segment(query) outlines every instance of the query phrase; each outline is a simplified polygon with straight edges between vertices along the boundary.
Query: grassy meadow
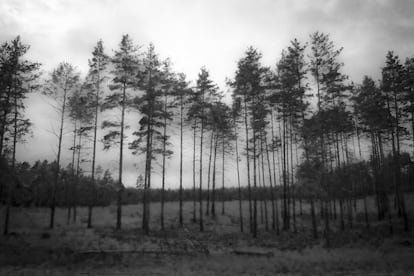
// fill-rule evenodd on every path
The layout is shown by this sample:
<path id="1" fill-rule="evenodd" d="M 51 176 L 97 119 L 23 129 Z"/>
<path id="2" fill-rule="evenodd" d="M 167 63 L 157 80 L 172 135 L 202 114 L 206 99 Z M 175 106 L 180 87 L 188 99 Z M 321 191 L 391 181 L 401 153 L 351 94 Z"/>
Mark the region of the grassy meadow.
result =
<path id="1" fill-rule="evenodd" d="M 11 235 L 0 239 L 0 275 L 60 275 L 90 273 L 86 275 L 109 275 L 113 274 L 132 275 L 270 275 L 278 274 L 307 275 L 335 274 L 340 275 L 361 275 L 385 273 L 396 273 L 392 275 L 406 275 L 414 272 L 414 235 L 413 231 L 407 233 L 402 230 L 402 223 L 395 213 L 393 217 L 394 233 L 390 235 L 387 221 L 376 222 L 375 203 L 372 197 L 368 202 L 370 228 L 365 227 L 362 200 L 358 201 L 351 228 L 345 216 L 346 229 L 342 232 L 339 227 L 339 214 L 337 220 L 331 220 L 331 247 L 326 249 L 323 237 L 323 222 L 318 214 L 318 239 L 313 239 L 308 204 L 303 203 L 303 215 L 299 215 L 299 204 L 296 204 L 297 214 L 297 232 L 283 230 L 278 236 L 271 228 L 271 205 L 268 201 L 268 214 L 269 232 L 265 228 L 265 218 L 260 216 L 260 203 L 258 206 L 259 238 L 253 239 L 249 233 L 248 222 L 248 202 L 243 202 L 244 224 L 244 233 L 240 233 L 238 201 L 225 202 L 225 214 L 221 215 L 222 203 L 216 202 L 216 217 L 205 216 L 205 231 L 200 234 L 198 222 L 192 222 L 193 202 L 184 202 L 184 227 L 179 227 L 178 218 L 178 202 L 167 202 L 165 206 L 165 230 L 160 229 L 160 203 L 151 203 L 150 235 L 145 235 L 141 229 L 142 205 L 123 205 L 122 230 L 115 230 L 116 214 L 116 206 L 93 208 L 93 229 L 87 229 L 87 208 L 78 208 L 78 216 L 76 222 L 67 223 L 67 208 L 58 208 L 56 215 L 56 227 L 52 230 L 48 228 L 49 216 L 49 208 L 13 208 L 10 227 Z M 409 194 L 406 199 L 411 219 L 414 212 L 414 196 Z"/>

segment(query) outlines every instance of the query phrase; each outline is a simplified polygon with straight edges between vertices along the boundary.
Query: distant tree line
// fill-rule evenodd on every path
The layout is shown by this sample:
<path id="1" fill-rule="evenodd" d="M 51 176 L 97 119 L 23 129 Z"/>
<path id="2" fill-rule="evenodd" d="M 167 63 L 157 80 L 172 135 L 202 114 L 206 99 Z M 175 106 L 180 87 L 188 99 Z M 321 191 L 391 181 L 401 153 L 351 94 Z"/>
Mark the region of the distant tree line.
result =
<path id="1" fill-rule="evenodd" d="M 50 207 L 50 228 L 54 227 L 55 207 L 68 206 L 68 218 L 77 205 L 88 205 L 88 227 L 92 227 L 93 207 L 117 201 L 117 229 L 122 227 L 122 203 L 141 202 L 143 207 L 142 228 L 149 234 L 150 202 L 161 201 L 160 228 L 164 229 L 164 202 L 173 199 L 179 203 L 179 225 L 183 225 L 183 200 L 192 200 L 192 220 L 204 231 L 204 216 L 216 217 L 218 210 L 217 202 L 221 201 L 221 214 L 225 214 L 225 201 L 238 198 L 239 202 L 240 231 L 245 231 L 245 224 L 255 238 L 259 231 L 297 231 L 297 216 L 302 215 L 301 206 L 303 199 L 310 203 L 313 235 L 318 238 L 317 212 L 323 220 L 324 236 L 328 245 L 332 222 L 344 229 L 346 217 L 351 221 L 356 210 L 356 199 L 363 198 L 367 228 L 369 224 L 366 197 L 374 194 L 379 221 L 388 219 L 391 233 L 394 226 L 393 209 L 406 231 L 410 228 L 404 193 L 412 190 L 413 180 L 412 150 L 403 143 L 414 145 L 414 58 L 407 58 L 404 63 L 391 51 L 386 54 L 381 79 L 377 82 L 365 75 L 361 85 L 350 82 L 342 70 L 344 64 L 339 60 L 343 48 L 337 48 L 326 33 L 314 32 L 306 44 L 294 39 L 282 53 L 274 68 L 262 66 L 260 51 L 250 46 L 239 60 L 233 77 L 226 82 L 232 97 L 230 106 L 223 99 L 225 95 L 211 79 L 208 69 L 202 66 L 194 85 L 190 85 L 184 74 L 175 72 L 169 59 L 161 60 L 151 43 L 145 52 L 127 35 L 123 35 L 118 48 L 111 57 L 105 53 L 102 40 L 98 41 L 92 53 L 87 74 L 83 79 L 71 63 L 61 63 L 41 83 L 38 72 L 40 65 L 23 59 L 30 46 L 22 44 L 19 37 L 2 45 L 0 51 L 1 60 L 0 99 L 2 108 L 0 130 L 0 154 L 3 159 L 1 197 L 7 206 L 5 229 L 6 235 L 11 205 L 16 197 L 15 187 L 26 174 L 16 163 L 16 147 L 29 131 L 30 121 L 24 117 L 24 97 L 30 91 L 40 91 L 52 100 L 59 115 L 58 144 L 56 160 L 46 164 L 29 185 L 36 202 Z M 144 158 L 140 189 L 125 188 L 123 181 L 123 157 L 126 149 Z M 180 145 L 174 148 L 180 155 L 180 168 L 177 191 L 165 190 L 167 160 L 174 154 L 170 140 L 171 128 L 180 129 Z M 97 163 L 99 156 L 97 149 L 99 128 L 104 131 L 101 141 L 105 150 L 116 146 L 119 150 L 117 179 L 113 179 L 109 171 L 99 176 Z M 183 138 L 187 134 L 192 140 L 192 190 L 183 190 Z M 72 161 L 65 169 L 61 163 L 62 143 L 68 124 L 72 129 Z M 226 187 L 225 179 L 229 173 L 237 180 L 237 189 Z M 161 174 L 161 189 L 153 189 L 154 172 Z M 248 200 L 248 222 L 243 221 L 242 200 Z M 125 121 L 125 114 L 131 110 L 137 114 L 135 122 Z M 225 170 L 227 162 L 236 163 L 236 172 Z M 87 169 L 82 164 L 87 152 L 91 154 Z M 133 139 L 126 139 L 126 129 L 133 129 Z M 39 162 L 32 167 L 25 165 L 27 172 L 44 164 Z M 266 219 L 258 221 L 258 214 Z"/>
<path id="2" fill-rule="evenodd" d="M 28 162 L 16 163 L 16 173 L 19 177 L 12 200 L 12 206 L 35 207 L 46 207 L 50 206 L 54 170 L 55 164 L 46 161 L 36 161 L 32 166 Z M 56 197 L 56 206 L 68 209 L 68 220 L 76 220 L 76 208 L 80 206 L 88 207 L 93 195 L 90 182 L 90 177 L 81 173 L 79 177 L 73 177 L 70 166 L 61 169 L 61 178 Z M 339 191 L 334 193 L 339 197 L 342 193 L 339 188 L 348 186 L 349 197 L 353 197 L 353 201 L 375 194 L 373 179 L 364 166 L 368 166 L 367 162 L 348 167 L 347 170 L 360 170 L 359 179 L 352 179 L 353 172 L 347 173 L 343 182 L 337 184 Z M 97 195 L 93 206 L 106 207 L 117 201 L 116 181 L 109 170 L 103 171 L 99 165 L 97 171 L 97 180 L 93 189 Z M 192 188 L 183 189 L 181 196 L 179 189 L 168 189 L 154 188 L 151 192 L 152 202 L 161 202 L 162 196 L 165 202 L 178 202 L 181 197 L 184 201 L 193 202 L 193 192 Z M 221 201 L 232 201 L 249 199 L 249 191 L 247 187 L 242 187 L 239 193 L 238 187 L 226 187 L 216 192 L 216 198 Z M 126 187 L 122 200 L 122 204 L 142 204 L 144 196 L 143 187 L 139 183 L 136 187 Z M 409 184 L 414 180 L 414 165 L 410 164 L 403 174 L 404 180 L 404 191 L 414 192 L 414 186 Z M 309 203 L 310 195 L 299 186 L 294 188 L 297 195 L 297 201 L 303 203 Z M 262 200 L 270 201 L 273 197 L 265 188 L 261 187 L 257 190 L 258 197 Z M 6 185 L 0 192 L 1 203 L 5 205 L 7 201 L 8 190 Z M 282 200 L 282 187 L 278 186 L 274 189 L 278 197 L 273 199 Z M 392 175 L 388 173 L 383 181 L 392 181 Z M 210 195 L 206 188 L 202 191 L 204 199 Z M 391 155 L 386 162 L 391 165 Z M 354 186 L 357 180 L 359 185 Z"/>

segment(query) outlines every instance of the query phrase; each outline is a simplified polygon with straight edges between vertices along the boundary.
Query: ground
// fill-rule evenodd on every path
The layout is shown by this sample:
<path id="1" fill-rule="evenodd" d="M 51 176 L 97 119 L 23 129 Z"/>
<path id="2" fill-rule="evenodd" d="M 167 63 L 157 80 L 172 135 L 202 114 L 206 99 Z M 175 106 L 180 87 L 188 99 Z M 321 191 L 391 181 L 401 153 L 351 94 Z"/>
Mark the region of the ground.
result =
<path id="1" fill-rule="evenodd" d="M 87 208 L 80 208 L 77 223 L 66 224 L 66 209 L 58 209 L 56 216 L 56 229 L 48 230 L 49 210 L 42 208 L 14 208 L 12 213 L 11 236 L 0 238 L 0 275 L 199 275 L 340 275 L 401 275 L 414 274 L 414 232 L 403 232 L 401 221 L 395 216 L 393 220 L 395 226 L 393 236 L 389 232 L 387 222 L 375 222 L 374 201 L 369 201 L 370 218 L 370 227 L 366 229 L 360 201 L 357 207 L 358 212 L 352 227 L 342 231 L 338 230 L 339 221 L 332 220 L 331 246 L 327 248 L 323 239 L 313 239 L 308 212 L 308 206 L 304 204 L 304 215 L 297 218 L 297 232 L 284 231 L 277 235 L 273 230 L 267 231 L 259 216 L 260 229 L 257 239 L 252 238 L 247 225 L 248 217 L 245 215 L 245 232 L 240 234 L 238 211 L 238 202 L 225 202 L 226 211 L 224 215 L 218 214 L 214 219 L 209 216 L 205 218 L 205 232 L 199 233 L 199 223 L 191 223 L 192 211 L 192 202 L 185 202 L 185 227 L 178 227 L 178 202 L 170 202 L 166 204 L 166 230 L 160 230 L 159 221 L 160 204 L 154 202 L 151 207 L 151 235 L 144 235 L 140 227 L 142 206 L 138 205 L 123 206 L 123 230 L 115 230 L 116 207 L 112 206 L 94 209 L 94 228 L 86 229 Z M 407 198 L 410 219 L 413 214 L 413 195 Z M 320 220 L 319 236 L 323 235 L 323 228 Z M 243 202 L 244 214 L 247 215 L 247 203 Z M 216 208 L 221 211 L 221 203 Z"/>

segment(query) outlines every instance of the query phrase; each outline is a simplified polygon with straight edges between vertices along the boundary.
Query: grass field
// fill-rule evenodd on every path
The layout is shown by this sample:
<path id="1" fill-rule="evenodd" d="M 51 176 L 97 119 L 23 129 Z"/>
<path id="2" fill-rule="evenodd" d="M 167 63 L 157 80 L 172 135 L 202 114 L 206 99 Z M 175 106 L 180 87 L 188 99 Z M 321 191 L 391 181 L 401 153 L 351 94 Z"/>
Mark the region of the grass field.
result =
<path id="1" fill-rule="evenodd" d="M 303 204 L 304 215 L 297 217 L 298 232 L 294 233 L 286 231 L 278 235 L 273 231 L 266 231 L 259 216 L 259 237 L 254 240 L 248 232 L 248 203 L 243 201 L 245 233 L 240 233 L 238 206 L 236 201 L 225 203 L 226 211 L 225 215 L 221 215 L 221 202 L 216 205 L 217 218 L 205 217 L 205 231 L 200 234 L 198 223 L 192 223 L 192 202 L 186 202 L 184 208 L 185 225 L 182 229 L 178 225 L 178 202 L 168 202 L 165 207 L 166 229 L 161 232 L 159 223 L 160 203 L 151 204 L 151 235 L 144 235 L 140 228 L 141 222 L 142 206 L 138 205 L 123 206 L 123 230 L 115 231 L 116 206 L 94 208 L 93 229 L 86 229 L 87 208 L 79 208 L 77 223 L 66 224 L 66 209 L 58 209 L 56 215 L 56 228 L 52 230 L 47 228 L 49 220 L 49 210 L 44 208 L 13 208 L 10 231 L 12 235 L 0 238 L 0 275 L 94 275 L 251 275 L 273 275 L 277 274 L 306 275 L 336 274 L 341 275 L 361 275 L 387 273 L 394 275 L 406 275 L 414 272 L 414 232 L 403 233 L 401 222 L 394 216 L 394 235 L 389 235 L 387 222 L 375 222 L 375 203 L 371 198 L 369 202 L 370 218 L 370 229 L 365 228 L 362 202 L 358 202 L 357 210 L 352 229 L 339 230 L 339 221 L 332 220 L 331 247 L 325 249 L 323 239 L 313 239 L 310 226 L 309 205 Z M 406 200 L 412 225 L 414 198 L 411 194 Z M 319 220 L 319 235 L 322 236 L 323 226 Z M 269 227 L 271 219 L 269 211 Z"/>

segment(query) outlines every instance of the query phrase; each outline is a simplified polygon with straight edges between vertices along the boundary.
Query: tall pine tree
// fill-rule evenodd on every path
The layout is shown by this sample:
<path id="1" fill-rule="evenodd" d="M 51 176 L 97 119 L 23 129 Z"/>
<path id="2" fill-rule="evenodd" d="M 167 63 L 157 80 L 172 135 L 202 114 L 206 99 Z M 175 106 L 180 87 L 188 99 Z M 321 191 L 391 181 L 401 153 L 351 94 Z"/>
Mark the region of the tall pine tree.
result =
<path id="1" fill-rule="evenodd" d="M 111 60 L 113 67 L 112 73 L 113 77 L 112 82 L 109 86 L 112 93 L 105 98 L 101 108 L 104 110 L 119 108 L 121 111 L 121 117 L 119 121 L 111 120 L 104 120 L 101 127 L 105 129 L 108 128 L 109 132 L 103 136 L 104 149 L 108 149 L 112 146 L 118 144 L 119 146 L 119 169 L 118 176 L 117 199 L 117 215 L 116 228 L 121 229 L 122 207 L 122 198 L 124 189 L 124 185 L 122 181 L 123 171 L 123 164 L 124 142 L 125 136 L 124 132 L 126 127 L 125 118 L 126 109 L 132 105 L 130 94 L 131 90 L 135 90 L 137 80 L 137 76 L 139 68 L 138 47 L 134 45 L 132 40 L 127 34 L 123 36 L 119 46 Z"/>

